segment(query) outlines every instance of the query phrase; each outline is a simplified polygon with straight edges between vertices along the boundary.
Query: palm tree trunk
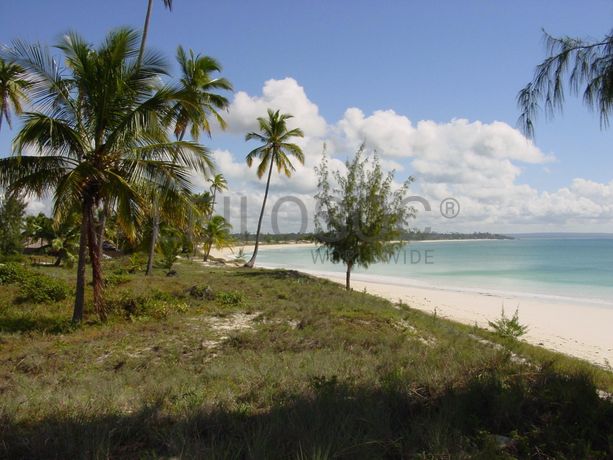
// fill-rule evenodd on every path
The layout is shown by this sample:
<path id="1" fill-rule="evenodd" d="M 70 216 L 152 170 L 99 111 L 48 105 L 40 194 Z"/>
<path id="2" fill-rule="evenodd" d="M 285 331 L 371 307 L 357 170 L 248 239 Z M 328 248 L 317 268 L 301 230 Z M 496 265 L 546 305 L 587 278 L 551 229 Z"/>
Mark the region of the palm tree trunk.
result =
<path id="1" fill-rule="evenodd" d="M 148 0 L 148 4 L 147 9 L 144 26 L 143 27 L 143 31 L 139 53 L 137 62 L 138 62 L 139 67 L 142 60 L 146 41 L 147 38 L 150 19 L 152 8 L 153 0 Z"/>
<path id="2" fill-rule="evenodd" d="M 107 217 L 109 209 L 107 202 L 105 202 L 99 224 L 98 233 L 98 245 L 99 257 L 102 261 L 103 255 L 103 248 L 105 229 Z"/>
<path id="3" fill-rule="evenodd" d="M 354 263 L 350 262 L 347 264 L 346 279 L 346 290 L 349 291 L 350 289 L 350 276 L 353 264 Z"/>
<path id="4" fill-rule="evenodd" d="M 253 268 L 256 258 L 258 250 L 259 244 L 259 240 L 261 228 L 262 221 L 269 189 L 272 171 L 274 163 L 274 155 L 272 159 L 271 157 L 271 162 L 269 170 L 268 175 L 264 198 L 259 218 L 256 236 L 254 251 L 252 256 L 248 262 L 243 267 Z"/>
<path id="5" fill-rule="evenodd" d="M 207 243 L 203 248 L 204 255 L 203 256 L 203 261 L 207 262 L 212 246 L 212 241 L 211 243 Z"/>
<path id="6" fill-rule="evenodd" d="M 92 268 L 92 275 L 94 308 L 101 321 L 106 321 L 106 314 L 103 301 L 103 282 L 101 260 L 99 256 L 98 241 L 95 229 L 95 221 L 93 211 L 93 206 L 90 206 L 88 216 L 89 219 L 87 232 L 89 252 Z"/>
<path id="7" fill-rule="evenodd" d="M 213 216 L 214 212 L 216 196 L 216 193 L 217 189 L 215 188 L 213 188 L 213 193 L 212 197 L 211 206 L 209 213 L 209 219 Z"/>
<path id="8" fill-rule="evenodd" d="M 145 275 L 149 277 L 152 273 L 155 251 L 156 244 L 158 239 L 160 220 L 159 211 L 157 208 L 157 204 L 154 205 L 153 215 L 152 230 L 149 251 L 147 267 Z"/>
<path id="9" fill-rule="evenodd" d="M 87 258 L 87 226 L 88 222 L 87 215 L 88 213 L 85 202 L 83 206 L 80 234 L 77 269 L 77 275 L 75 301 L 72 320 L 74 324 L 82 321 L 84 310 L 85 288 L 86 256 Z"/>

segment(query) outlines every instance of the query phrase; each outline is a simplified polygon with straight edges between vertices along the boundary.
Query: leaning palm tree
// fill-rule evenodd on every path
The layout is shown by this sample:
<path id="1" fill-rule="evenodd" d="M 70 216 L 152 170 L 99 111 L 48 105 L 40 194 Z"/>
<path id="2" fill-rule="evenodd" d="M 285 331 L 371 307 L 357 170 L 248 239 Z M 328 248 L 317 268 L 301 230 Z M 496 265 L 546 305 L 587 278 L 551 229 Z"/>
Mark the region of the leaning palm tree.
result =
<path id="1" fill-rule="evenodd" d="M 27 80 L 23 67 L 5 60 L 0 57 L 0 130 L 1 130 L 3 119 L 7 122 L 10 128 L 12 129 L 11 111 L 20 116 L 23 110 L 23 103 L 28 101 L 27 90 L 31 83 Z"/>
<path id="2" fill-rule="evenodd" d="M 208 217 L 210 217 L 213 213 L 216 201 L 216 196 L 217 192 L 221 192 L 227 190 L 228 190 L 228 185 L 226 180 L 222 173 L 218 173 L 213 176 L 209 181 L 211 183 L 210 188 L 212 197 L 211 200 L 211 208 Z"/>
<path id="3" fill-rule="evenodd" d="M 148 34 L 150 20 L 153 4 L 153 0 L 148 0 L 147 9 L 143 29 L 137 62 L 139 65 L 142 61 L 142 60 Z M 163 0 L 164 5 L 170 12 L 172 9 L 173 0 Z"/>
<path id="4" fill-rule="evenodd" d="M 170 110 L 174 100 L 174 92 L 160 83 L 168 74 L 166 62 L 154 53 L 145 54 L 141 63 L 137 61 L 139 33 L 129 29 L 120 29 L 110 33 L 100 47 L 94 48 L 75 33 L 67 34 L 56 47 L 64 54 L 61 59 L 54 58 L 46 47 L 15 41 L 11 54 L 16 63 L 24 68 L 32 82 L 33 111 L 23 114 L 24 124 L 14 140 L 15 155 L 0 160 L 0 186 L 40 196 L 53 192 L 53 210 L 55 219 L 61 221 L 75 209 L 81 212 L 81 229 L 78 254 L 76 292 L 73 321 L 82 321 L 84 306 L 85 270 L 87 251 L 91 260 L 95 311 L 104 320 L 102 268 L 98 250 L 99 239 L 95 231 L 96 221 L 94 212 L 101 202 L 114 203 L 116 220 L 127 236 L 134 238 L 147 201 L 140 190 L 155 187 L 171 200 L 188 190 L 190 171 L 195 168 L 206 175 L 212 166 L 208 152 L 197 143 L 170 141 L 163 119 Z M 27 148 L 37 149 L 36 155 L 22 155 Z M 58 62 L 66 62 L 63 68 Z"/>
<path id="5" fill-rule="evenodd" d="M 210 119 L 214 117 L 222 129 L 226 129 L 226 122 L 219 112 L 228 108 L 229 102 L 227 98 L 215 92 L 218 91 L 232 91 L 232 84 L 226 79 L 221 77 L 213 78 L 212 74 L 222 71 L 222 67 L 213 57 L 197 55 L 190 48 L 189 56 L 180 45 L 177 50 L 177 61 L 182 71 L 178 92 L 179 99 L 174 108 L 174 116 L 176 120 L 175 129 L 175 134 L 178 139 L 182 140 L 188 129 L 193 140 L 198 140 L 202 130 L 210 137 L 211 133 Z"/>
<path id="6" fill-rule="evenodd" d="M 298 145 L 288 142 L 292 137 L 304 137 L 302 130 L 298 128 L 288 130 L 286 121 L 294 116 L 287 114 L 281 114 L 279 110 L 275 111 L 268 109 L 268 118 L 262 117 L 257 118 L 259 125 L 259 133 L 251 132 L 246 135 L 245 140 L 258 140 L 263 144 L 251 151 L 246 157 L 247 166 L 251 167 L 255 158 L 260 160 L 257 170 L 257 175 L 259 179 L 268 171 L 265 193 L 259 218 L 253 255 L 244 266 L 250 268 L 254 266 L 257 255 L 262 221 L 269 189 L 273 166 L 277 167 L 278 172 L 282 172 L 289 178 L 295 169 L 287 155 L 293 155 L 300 163 L 304 165 L 304 154 Z"/>

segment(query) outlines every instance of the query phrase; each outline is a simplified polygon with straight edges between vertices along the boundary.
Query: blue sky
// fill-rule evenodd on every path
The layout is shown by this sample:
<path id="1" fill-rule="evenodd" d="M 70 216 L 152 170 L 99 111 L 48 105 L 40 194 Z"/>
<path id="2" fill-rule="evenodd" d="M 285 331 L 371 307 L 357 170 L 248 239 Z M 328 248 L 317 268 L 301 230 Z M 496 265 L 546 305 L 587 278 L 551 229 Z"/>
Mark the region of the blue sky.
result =
<path id="1" fill-rule="evenodd" d="M 613 1 L 519 1 L 513 2 L 471 1 L 423 2 L 346 0 L 274 1 L 231 1 L 175 0 L 172 13 L 164 10 L 161 0 L 155 0 L 148 44 L 172 57 L 178 44 L 218 58 L 224 66 L 224 75 L 232 81 L 236 90 L 255 98 L 259 96 L 266 81 L 290 78 L 303 88 L 307 98 L 317 106 L 319 115 L 331 125 L 336 124 L 350 107 L 359 108 L 366 117 L 378 110 L 390 110 L 411 120 L 414 125 L 423 119 L 442 124 L 461 118 L 486 124 L 501 120 L 514 128 L 518 114 L 515 99 L 518 90 L 531 78 L 535 66 L 544 56 L 541 28 L 555 35 L 568 35 L 598 38 L 609 32 L 613 16 Z M 536 147 L 545 155 L 554 155 L 556 160 L 547 162 L 514 162 L 522 172 L 514 178 L 513 185 L 527 184 L 542 193 L 555 193 L 579 178 L 607 185 L 613 180 L 612 131 L 600 130 L 598 117 L 573 98 L 569 98 L 564 114 L 551 121 L 540 119 L 537 128 Z M 107 0 L 103 2 L 68 0 L 3 0 L 0 4 L 0 43 L 7 43 L 16 38 L 53 43 L 62 32 L 75 29 L 92 42 L 98 42 L 110 28 L 123 25 L 142 27 L 146 0 Z M 237 164 L 248 149 L 236 133 L 216 137 L 208 143 L 211 147 L 230 150 Z M 5 129 L 0 135 L 0 154 L 8 154 L 13 133 Z M 411 158 L 395 158 L 409 173 L 416 174 Z"/>

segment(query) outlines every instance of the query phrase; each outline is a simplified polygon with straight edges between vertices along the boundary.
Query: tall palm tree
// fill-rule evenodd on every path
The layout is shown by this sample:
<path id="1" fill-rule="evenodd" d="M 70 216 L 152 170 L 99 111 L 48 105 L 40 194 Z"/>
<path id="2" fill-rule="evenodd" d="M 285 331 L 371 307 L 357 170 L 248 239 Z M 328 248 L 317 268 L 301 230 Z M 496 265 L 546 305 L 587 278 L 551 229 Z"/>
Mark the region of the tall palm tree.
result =
<path id="1" fill-rule="evenodd" d="M 220 192 L 228 189 L 228 185 L 226 180 L 222 173 L 218 173 L 213 176 L 209 181 L 211 183 L 210 188 L 212 197 L 211 200 L 211 208 L 208 217 L 210 217 L 213 213 L 216 201 L 216 196 L 217 192 Z"/>
<path id="2" fill-rule="evenodd" d="M 146 41 L 148 34 L 150 20 L 153 4 L 153 0 L 148 0 L 147 9 L 143 29 L 137 62 L 139 64 L 142 62 Z M 163 0 L 164 5 L 170 12 L 172 9 L 173 0 Z"/>
<path id="3" fill-rule="evenodd" d="M 0 129 L 1 131 L 3 119 L 7 122 L 10 128 L 12 128 L 11 111 L 20 116 L 23 110 L 23 103 L 28 101 L 27 93 L 30 83 L 26 78 L 23 68 L 17 64 L 6 61 L 0 57 Z"/>
<path id="4" fill-rule="evenodd" d="M 191 137 L 195 140 L 199 139 L 200 132 L 204 131 L 210 138 L 211 134 L 210 117 L 215 118 L 222 129 L 226 129 L 226 122 L 218 111 L 227 109 L 229 102 L 227 98 L 214 92 L 219 90 L 232 91 L 232 84 L 226 79 L 221 77 L 213 78 L 212 74 L 223 71 L 221 65 L 213 57 L 197 55 L 190 49 L 189 54 L 179 45 L 176 58 L 180 66 L 182 74 L 178 91 L 179 99 L 174 107 L 176 120 L 175 131 L 176 138 L 182 140 L 189 127 Z"/>
<path id="5" fill-rule="evenodd" d="M 191 124 L 190 134 L 193 140 L 197 141 L 201 130 L 205 131 L 210 137 L 211 133 L 209 117 L 213 116 L 222 128 L 226 127 L 225 121 L 218 111 L 227 108 L 228 100 L 224 97 L 213 92 L 215 90 L 232 90 L 232 85 L 224 78 L 212 78 L 211 73 L 222 71 L 219 63 L 211 57 L 196 55 L 191 49 L 188 56 L 181 46 L 177 51 L 177 60 L 180 66 L 182 74 L 176 93 L 176 102 L 168 116 L 174 124 L 174 132 L 177 140 L 182 140 Z M 153 205 L 151 218 L 153 227 L 149 244 L 149 257 L 146 274 L 151 274 L 159 230 L 161 209 Z"/>
<path id="6" fill-rule="evenodd" d="M 245 140 L 258 140 L 263 144 L 252 150 L 246 157 L 247 166 L 251 167 L 255 158 L 260 160 L 257 170 L 257 175 L 259 179 L 268 171 L 265 193 L 258 222 L 254 252 L 251 258 L 244 266 L 250 268 L 254 266 L 258 251 L 261 225 L 269 189 L 273 166 L 277 167 L 278 172 L 282 172 L 289 178 L 295 169 L 287 155 L 294 156 L 300 163 L 304 165 L 304 154 L 298 145 L 288 142 L 292 137 L 304 137 L 302 129 L 296 128 L 288 130 L 286 121 L 294 116 L 287 114 L 281 114 L 279 110 L 275 111 L 268 109 L 268 118 L 262 117 L 257 118 L 259 125 L 259 133 L 251 132 L 246 135 Z"/>
<path id="7" fill-rule="evenodd" d="M 52 191 L 54 216 L 59 222 L 77 208 L 81 214 L 81 231 L 78 254 L 77 281 L 73 320 L 77 322 L 83 318 L 86 256 L 88 249 L 92 267 L 95 311 L 104 319 L 103 282 L 98 246 L 102 242 L 96 237 L 94 211 L 102 201 L 115 203 L 116 220 L 128 237 L 135 237 L 137 224 L 141 221 L 146 200 L 140 190 L 157 186 L 170 199 L 188 191 L 190 170 L 197 169 L 206 175 L 213 166 L 206 150 L 197 144 L 170 140 L 163 120 L 174 102 L 174 92 L 160 83 L 168 74 L 166 63 L 157 55 L 146 55 L 141 62 L 137 62 L 139 33 L 128 28 L 110 32 L 100 47 L 94 48 L 75 33 L 67 34 L 57 47 L 63 54 L 62 59 L 55 59 L 46 47 L 15 41 L 11 54 L 17 64 L 21 65 L 34 83 L 32 89 L 34 111 L 23 114 L 24 125 L 14 140 L 15 155 L 0 160 L 0 186 L 40 196 Z M 38 155 L 27 156 L 22 154 L 26 148 L 36 148 Z M 66 62 L 63 68 L 58 62 Z"/>

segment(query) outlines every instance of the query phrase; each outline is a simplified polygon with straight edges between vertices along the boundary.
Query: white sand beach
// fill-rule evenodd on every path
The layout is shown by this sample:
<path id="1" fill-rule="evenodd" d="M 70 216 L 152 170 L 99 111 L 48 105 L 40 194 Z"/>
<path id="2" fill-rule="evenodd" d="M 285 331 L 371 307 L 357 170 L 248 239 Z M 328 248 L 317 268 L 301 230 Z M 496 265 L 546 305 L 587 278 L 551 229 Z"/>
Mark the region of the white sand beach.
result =
<path id="1" fill-rule="evenodd" d="M 521 338 L 532 344 L 538 345 L 573 356 L 584 359 L 601 366 L 613 365 L 613 309 L 603 306 L 583 304 L 578 305 L 565 300 L 553 300 L 513 294 L 495 294 L 487 292 L 471 292 L 403 285 L 394 280 L 363 274 L 352 274 L 352 288 L 381 296 L 395 302 L 401 301 L 411 307 L 431 313 L 436 310 L 437 315 L 467 324 L 476 324 L 487 327 L 487 321 L 499 318 L 503 304 L 508 317 L 518 306 L 520 322 L 529 326 L 527 334 Z M 343 273 L 325 272 L 303 270 L 307 273 L 344 284 L 346 279 Z M 285 247 L 312 247 L 312 243 L 289 243 L 259 246 L 261 250 Z M 232 260 L 239 248 L 211 252 L 213 256 Z M 250 253 L 253 248 L 245 246 L 245 252 Z"/>

